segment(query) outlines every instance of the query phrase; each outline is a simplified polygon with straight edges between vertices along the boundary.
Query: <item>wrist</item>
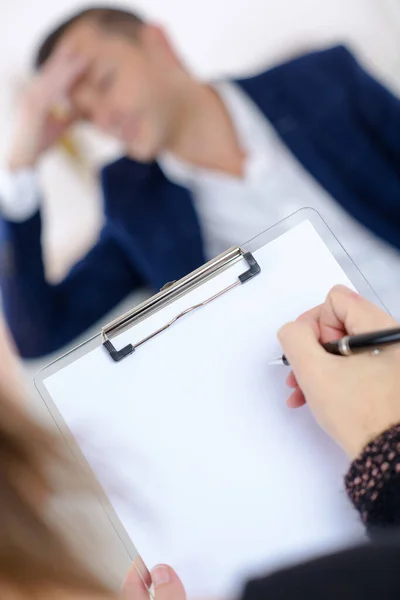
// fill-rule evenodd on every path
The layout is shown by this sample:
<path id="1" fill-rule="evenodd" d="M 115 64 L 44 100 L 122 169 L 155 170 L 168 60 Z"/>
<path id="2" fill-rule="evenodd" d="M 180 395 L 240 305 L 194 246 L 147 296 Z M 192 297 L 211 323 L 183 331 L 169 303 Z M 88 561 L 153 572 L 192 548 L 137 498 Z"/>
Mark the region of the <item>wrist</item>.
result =
<path id="1" fill-rule="evenodd" d="M 36 170 L 27 168 L 22 168 L 13 172 L 8 170 L 0 170 L 0 211 L 2 218 L 8 221 L 17 223 L 25 221 L 32 217 L 38 211 L 40 204 L 40 190 Z"/>
<path id="2" fill-rule="evenodd" d="M 8 155 L 5 162 L 5 165 L 8 171 L 13 172 L 24 170 L 30 170 L 35 168 L 38 160 L 38 156 L 30 153 L 13 152 Z"/>
<path id="3" fill-rule="evenodd" d="M 393 489 L 398 490 L 398 479 L 400 475 L 400 425 L 398 424 L 386 430 L 365 446 L 362 453 L 352 464 L 345 478 L 346 490 L 355 507 L 359 512 L 364 522 L 370 525 L 399 523 L 400 518 L 398 493 L 392 495 Z"/>
<path id="4" fill-rule="evenodd" d="M 31 169 L 35 166 L 40 156 L 40 142 L 42 135 L 42 118 L 37 114 L 35 121 L 31 118 L 22 119 L 18 122 L 11 139 L 6 157 L 6 166 L 11 171 L 16 171 L 22 169 Z"/>
<path id="5" fill-rule="evenodd" d="M 356 461 L 365 454 L 365 453 L 370 446 L 375 444 L 377 440 L 385 439 L 384 438 L 388 431 L 394 431 L 395 427 L 400 421 L 400 415 L 396 415 L 390 419 L 388 418 L 382 419 L 382 423 L 376 416 L 374 425 L 359 431 L 357 436 L 354 430 L 350 441 L 350 435 L 348 436 L 347 453 L 352 461 Z M 397 426 L 396 432 L 400 434 L 400 426 Z"/>

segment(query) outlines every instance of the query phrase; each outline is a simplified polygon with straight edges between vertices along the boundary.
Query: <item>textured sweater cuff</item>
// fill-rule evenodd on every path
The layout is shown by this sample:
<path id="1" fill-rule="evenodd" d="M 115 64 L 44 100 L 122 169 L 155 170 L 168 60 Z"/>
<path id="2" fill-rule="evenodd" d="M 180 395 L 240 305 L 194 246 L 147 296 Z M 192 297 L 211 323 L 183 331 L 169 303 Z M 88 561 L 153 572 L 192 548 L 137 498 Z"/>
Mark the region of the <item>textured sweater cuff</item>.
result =
<path id="1" fill-rule="evenodd" d="M 365 524 L 372 527 L 376 526 L 380 527 L 400 524 L 400 423 L 385 432 L 365 447 L 361 456 L 353 462 L 345 479 L 346 491 Z"/>

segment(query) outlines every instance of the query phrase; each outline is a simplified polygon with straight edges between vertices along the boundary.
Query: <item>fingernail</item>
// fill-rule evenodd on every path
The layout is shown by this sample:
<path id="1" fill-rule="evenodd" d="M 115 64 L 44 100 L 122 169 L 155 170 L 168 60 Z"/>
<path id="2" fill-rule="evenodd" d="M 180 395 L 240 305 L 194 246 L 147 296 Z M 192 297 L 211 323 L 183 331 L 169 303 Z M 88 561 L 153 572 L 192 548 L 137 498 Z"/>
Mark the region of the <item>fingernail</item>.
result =
<path id="1" fill-rule="evenodd" d="M 156 588 L 162 585 L 169 583 L 170 579 L 170 574 L 169 569 L 168 567 L 163 565 L 159 565 L 152 570 L 151 575 L 153 583 Z"/>

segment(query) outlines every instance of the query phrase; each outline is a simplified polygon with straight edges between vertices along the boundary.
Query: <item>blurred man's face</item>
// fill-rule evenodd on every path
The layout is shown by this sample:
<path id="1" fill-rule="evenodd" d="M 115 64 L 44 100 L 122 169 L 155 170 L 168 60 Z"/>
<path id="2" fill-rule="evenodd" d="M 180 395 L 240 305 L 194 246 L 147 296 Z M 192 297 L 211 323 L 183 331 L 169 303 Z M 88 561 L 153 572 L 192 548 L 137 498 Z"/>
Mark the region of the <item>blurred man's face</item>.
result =
<path id="1" fill-rule="evenodd" d="M 177 119 L 187 77 L 162 32 L 157 28 L 143 25 L 138 41 L 132 40 L 128 37 L 114 32 L 105 32 L 89 22 L 80 22 L 65 34 L 61 44 L 69 44 L 88 59 L 88 68 L 83 77 L 74 87 L 71 96 L 72 107 L 80 117 L 91 122 L 107 133 L 112 135 L 122 142 L 130 156 L 140 161 L 151 161 L 166 144 Z"/>

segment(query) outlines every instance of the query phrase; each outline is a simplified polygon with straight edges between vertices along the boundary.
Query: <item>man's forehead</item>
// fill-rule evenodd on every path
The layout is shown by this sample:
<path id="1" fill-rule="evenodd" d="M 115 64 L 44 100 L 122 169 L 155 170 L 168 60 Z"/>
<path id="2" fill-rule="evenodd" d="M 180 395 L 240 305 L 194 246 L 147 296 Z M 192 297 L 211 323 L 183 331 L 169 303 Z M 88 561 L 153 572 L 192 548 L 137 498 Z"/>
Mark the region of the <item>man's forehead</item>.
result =
<path id="1" fill-rule="evenodd" d="M 67 47 L 77 52 L 85 55 L 89 58 L 93 58 L 100 53 L 105 51 L 104 47 L 110 36 L 108 36 L 93 22 L 83 20 L 71 26 L 63 36 L 59 45 L 61 47 Z"/>

